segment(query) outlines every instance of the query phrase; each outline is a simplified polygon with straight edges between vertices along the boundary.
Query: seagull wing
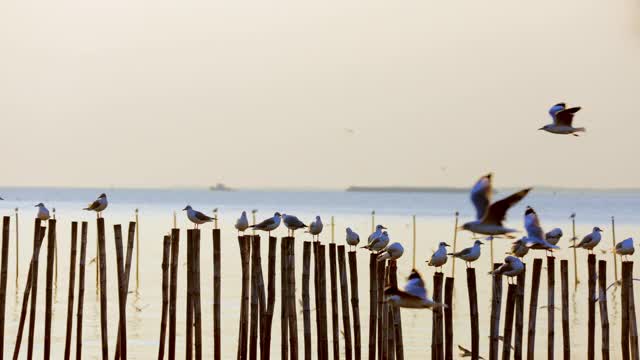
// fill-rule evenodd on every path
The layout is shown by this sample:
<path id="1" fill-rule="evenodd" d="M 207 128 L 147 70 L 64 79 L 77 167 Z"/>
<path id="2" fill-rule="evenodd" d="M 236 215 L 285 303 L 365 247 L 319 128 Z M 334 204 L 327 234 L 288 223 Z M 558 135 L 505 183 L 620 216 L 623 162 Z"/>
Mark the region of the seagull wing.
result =
<path id="1" fill-rule="evenodd" d="M 509 271 L 513 269 L 510 263 L 503 263 L 503 264 L 499 266 L 496 270 L 493 271 L 494 274 L 501 274 Z"/>
<path id="2" fill-rule="evenodd" d="M 254 226 L 253 227 L 259 228 L 263 228 L 275 224 L 275 219 L 273 218 L 269 218 L 265 220 Z"/>
<path id="3" fill-rule="evenodd" d="M 413 272 L 409 278 L 409 280 L 405 286 L 405 292 L 413 296 L 423 299 L 427 299 L 427 292 L 422 279 L 417 272 Z"/>
<path id="4" fill-rule="evenodd" d="M 555 121 L 556 125 L 572 126 L 572 122 L 575 114 L 576 113 L 582 108 L 580 107 L 572 107 L 574 108 L 570 108 L 562 110 L 557 112 L 555 116 Z"/>
<path id="5" fill-rule="evenodd" d="M 485 223 L 498 225 L 502 225 L 502 222 L 505 218 L 507 210 L 525 197 L 532 188 L 528 188 L 522 190 L 496 202 L 490 205 L 487 211 L 482 220 Z"/>
<path id="6" fill-rule="evenodd" d="M 214 220 L 214 219 L 206 215 L 201 212 L 197 211 L 195 211 L 194 214 L 197 219 L 201 221 L 209 221 Z"/>
<path id="7" fill-rule="evenodd" d="M 530 238 L 545 239 L 544 233 L 541 227 L 537 213 L 533 212 L 525 216 L 525 228 L 527 232 L 527 236 Z"/>
<path id="8" fill-rule="evenodd" d="M 472 250 L 472 248 L 466 248 L 458 252 L 453 254 L 455 257 L 459 257 L 466 256 L 470 254 Z"/>
<path id="9" fill-rule="evenodd" d="M 100 204 L 99 200 L 96 200 L 90 204 L 85 210 L 93 210 L 97 209 L 100 205 Z"/>
<path id="10" fill-rule="evenodd" d="M 585 236 L 576 247 L 581 247 L 591 242 L 592 240 L 592 234 L 589 234 Z"/>
<path id="11" fill-rule="evenodd" d="M 473 204 L 476 209 L 476 215 L 477 219 L 481 219 L 485 215 L 486 211 L 490 204 L 492 187 L 491 184 L 491 179 L 489 175 L 485 175 L 479 179 L 473 187 L 471 193 L 471 200 Z"/>

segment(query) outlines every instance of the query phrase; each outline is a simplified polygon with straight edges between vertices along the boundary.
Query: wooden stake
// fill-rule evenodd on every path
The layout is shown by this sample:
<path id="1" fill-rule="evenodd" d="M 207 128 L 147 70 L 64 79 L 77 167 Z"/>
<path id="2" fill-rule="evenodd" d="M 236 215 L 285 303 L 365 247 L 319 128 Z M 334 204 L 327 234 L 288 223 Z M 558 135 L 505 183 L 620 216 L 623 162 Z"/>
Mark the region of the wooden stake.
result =
<path id="1" fill-rule="evenodd" d="M 214 320 L 213 318 L 214 327 L 213 331 L 214 337 L 214 360 L 221 360 L 221 246 L 221 236 L 220 229 L 212 229 L 213 245 L 213 259 L 214 297 L 213 302 Z"/>
<path id="2" fill-rule="evenodd" d="M 499 352 L 499 331 L 501 309 L 502 291 L 502 274 L 493 274 L 492 277 L 492 297 L 491 295 L 492 302 L 490 320 L 491 318 L 490 337 L 490 343 L 489 360 L 497 360 Z M 499 262 L 492 265 L 494 270 L 501 266 Z"/>
<path id="3" fill-rule="evenodd" d="M 593 360 L 595 357 L 595 308 L 596 282 L 597 278 L 596 271 L 596 260 L 594 254 L 588 254 L 588 299 L 587 297 L 588 308 L 588 359 Z"/>
<path id="4" fill-rule="evenodd" d="M 311 325 L 310 302 L 310 269 L 311 247 L 311 241 L 303 241 L 303 259 L 302 282 L 302 296 L 303 318 L 304 348 L 304 355 L 305 360 L 308 360 L 312 359 L 311 338 Z"/>
<path id="5" fill-rule="evenodd" d="M 171 236 L 168 235 L 163 237 L 163 258 L 161 267 L 162 271 L 162 307 L 161 316 L 160 335 L 158 357 L 159 360 L 164 359 L 165 346 L 166 330 L 168 313 L 169 299 L 169 269 L 171 241 Z"/>
<path id="6" fill-rule="evenodd" d="M 31 290 L 30 311 L 29 334 L 28 338 L 27 359 L 31 360 L 33 357 L 33 348 L 35 328 L 37 300 L 38 265 L 39 261 L 39 255 L 40 249 L 46 228 L 41 226 L 39 232 L 35 232 L 40 239 L 36 245 L 34 251 L 34 255 L 32 259 L 32 267 L 33 271 L 31 279 Z M 36 223 L 39 227 L 40 222 L 38 219 Z"/>
<path id="7" fill-rule="evenodd" d="M 437 360 L 444 360 L 443 331 L 443 311 L 441 307 L 432 309 L 433 314 L 432 319 L 432 359 Z M 443 303 L 443 298 L 442 294 L 443 288 L 443 272 L 435 272 L 433 277 L 434 287 L 433 300 L 437 303 Z"/>
<path id="8" fill-rule="evenodd" d="M 257 236 L 251 236 L 251 264 L 250 311 L 249 352 L 249 360 L 257 360 L 257 353 L 259 336 L 258 332 L 259 318 L 259 312 L 258 289 L 257 282 L 258 262 L 257 262 L 260 251 L 260 238 Z M 284 280 L 286 277 L 286 271 L 282 273 Z M 285 301 L 283 297 L 283 309 L 284 307 Z M 285 244 L 283 240 L 283 245 Z"/>
<path id="9" fill-rule="evenodd" d="M 390 305 L 392 307 L 393 313 L 394 338 L 395 346 L 395 358 L 398 360 L 404 360 L 403 334 L 402 329 L 401 313 L 400 308 Z M 389 282 L 392 287 L 397 287 L 397 265 L 396 260 L 389 260 Z"/>
<path id="10" fill-rule="evenodd" d="M 453 301 L 454 277 L 447 277 L 445 280 L 445 288 L 444 299 L 446 306 L 444 310 L 445 334 L 445 360 L 453 360 Z"/>
<path id="11" fill-rule="evenodd" d="M 511 345 L 512 329 L 514 317 L 515 300 L 517 289 L 517 285 L 513 284 L 508 285 L 507 295 L 505 315 L 505 319 L 503 336 L 502 359 L 505 360 L 509 360 L 510 358 Z"/>
<path id="12" fill-rule="evenodd" d="M 535 360 L 535 343 L 536 321 L 538 302 L 538 297 L 540 280 L 540 276 L 542 265 L 542 259 L 537 258 L 534 259 L 532 275 L 532 286 L 530 300 L 528 330 L 527 355 L 527 360 Z"/>
<path id="13" fill-rule="evenodd" d="M 470 312 L 471 341 L 472 347 L 472 359 L 475 360 L 479 359 L 479 322 L 478 315 L 477 294 L 476 277 L 474 268 L 466 268 L 467 278 L 467 282 L 469 302 Z"/>
<path id="14" fill-rule="evenodd" d="M 287 271 L 286 273 L 288 282 L 287 287 L 287 298 L 288 312 L 289 320 L 288 318 L 289 336 L 290 358 L 296 360 L 298 359 L 298 338 L 297 319 L 297 315 L 295 291 L 296 287 L 295 278 L 295 256 L 294 237 L 287 237 Z"/>
<path id="15" fill-rule="evenodd" d="M 369 360 L 376 360 L 376 343 L 377 325 L 378 321 L 377 317 L 378 313 L 377 308 L 378 304 L 377 297 L 378 292 L 377 285 L 378 287 L 377 276 L 377 257 L 374 253 L 370 254 L 369 270 L 370 274 L 370 298 L 369 335 Z"/>
<path id="16" fill-rule="evenodd" d="M 636 318 L 635 303 L 634 298 L 633 279 L 628 279 L 632 276 L 633 270 L 633 262 L 630 262 L 630 267 L 628 271 L 627 279 L 628 293 L 628 318 L 629 330 L 630 352 L 632 359 L 637 360 L 640 358 L 640 354 L 638 346 L 638 332 Z"/>
<path id="17" fill-rule="evenodd" d="M 568 260 L 560 260 L 561 270 L 562 304 L 562 317 L 563 339 L 563 356 L 564 360 L 568 360 L 572 357 L 570 356 L 571 348 L 570 336 L 569 313 L 569 290 L 568 285 Z"/>
<path id="18" fill-rule="evenodd" d="M 618 262 L 617 255 L 615 251 L 612 251 L 613 260 L 614 264 L 614 276 L 615 274 L 614 281 L 617 286 L 617 284 L 620 279 L 618 275 Z M 612 249 L 615 249 L 616 243 L 615 223 L 615 219 L 613 215 L 611 218 L 612 230 Z"/>
<path id="19" fill-rule="evenodd" d="M 187 280 L 186 303 L 185 340 L 185 360 L 191 360 L 193 357 L 193 344 L 194 316 L 193 284 L 193 241 L 195 229 L 187 229 Z"/>
<path id="20" fill-rule="evenodd" d="M 263 335 L 264 343 L 263 347 L 265 352 L 261 352 L 262 359 L 269 359 L 270 355 L 271 334 L 271 330 L 276 298 L 275 282 L 276 262 L 277 238 L 271 236 L 269 239 L 268 268 L 268 272 L 267 276 L 268 280 L 267 291 L 267 306 L 265 314 L 264 313 L 265 318 L 263 327 L 264 331 L 264 337 Z"/>
<path id="21" fill-rule="evenodd" d="M 607 360 L 610 358 L 609 323 L 608 317 L 607 300 L 606 287 L 607 289 L 606 276 L 606 261 L 600 260 L 598 263 L 598 272 L 599 294 L 598 300 L 600 312 L 602 343 L 602 359 Z"/>
<path id="22" fill-rule="evenodd" d="M 56 237 L 56 220 L 51 218 L 48 222 L 49 227 L 48 231 L 47 250 L 46 277 L 45 311 L 44 348 L 44 358 L 49 359 L 51 355 L 51 335 L 52 313 L 52 303 L 54 274 L 54 261 Z"/>
<path id="23" fill-rule="evenodd" d="M 241 307 L 240 312 L 239 337 L 237 357 L 239 360 L 243 360 L 247 359 L 248 331 L 249 314 L 250 278 L 249 260 L 250 258 L 250 237 L 247 234 L 243 237 L 239 235 L 238 239 L 240 250 L 242 273 Z"/>
<path id="24" fill-rule="evenodd" d="M 81 240 L 79 264 L 78 291 L 77 325 L 76 330 L 76 359 L 82 359 L 82 340 L 83 318 L 83 310 L 85 286 L 86 255 L 88 224 L 89 222 L 83 221 L 81 225 Z"/>
<path id="25" fill-rule="evenodd" d="M 354 360 L 361 360 L 361 327 L 360 323 L 359 300 L 359 296 L 357 264 L 357 260 L 355 251 L 348 252 L 349 268 L 351 291 L 351 301 L 353 317 L 354 337 Z"/>
<path id="26" fill-rule="evenodd" d="M 3 216 L 2 239 L 1 261 L 0 280 L 0 360 L 4 359 L 4 357 L 5 322 L 6 294 L 7 278 L 8 256 L 10 225 L 10 216 Z"/>
<path id="27" fill-rule="evenodd" d="M 77 253 L 77 238 L 78 222 L 72 222 L 71 237 L 71 250 L 70 259 L 69 282 L 68 294 L 67 309 L 66 335 L 65 340 L 65 344 L 64 359 L 66 360 L 70 358 L 73 317 L 74 292 L 76 259 Z"/>
<path id="28" fill-rule="evenodd" d="M 548 296 L 547 307 L 548 319 L 548 323 L 547 330 L 548 328 L 547 347 L 547 355 L 548 359 L 554 359 L 554 347 L 555 325 L 554 317 L 555 313 L 555 257 L 551 256 L 547 256 L 547 280 L 548 290 L 547 292 Z"/>
<path id="29" fill-rule="evenodd" d="M 621 338 L 622 360 L 629 360 L 631 355 L 630 350 L 630 335 L 629 331 L 630 327 L 629 316 L 629 294 L 633 279 L 633 262 L 622 261 L 622 279 L 621 302 L 621 333 L 620 340 Z"/>
<path id="30" fill-rule="evenodd" d="M 194 314 L 195 336 L 195 358 L 198 360 L 202 360 L 202 323 L 201 288 L 200 273 L 201 269 L 200 264 L 200 244 L 201 234 L 200 229 L 195 229 L 194 234 L 192 248 L 192 269 L 193 273 L 192 277 L 193 285 L 193 308 Z"/>
<path id="31" fill-rule="evenodd" d="M 320 315 L 322 331 L 321 330 L 320 337 L 322 348 L 323 360 L 328 359 L 328 323 L 327 319 L 326 284 L 326 262 L 325 260 L 326 256 L 325 245 L 319 243 L 318 248 L 319 277 L 319 291 Z"/>
<path id="32" fill-rule="evenodd" d="M 526 264 L 524 264 L 525 268 L 517 277 L 517 282 L 515 316 L 515 324 L 514 347 L 514 360 L 522 360 L 523 345 L 524 311 L 525 285 L 526 273 Z"/>
<path id="33" fill-rule="evenodd" d="M 338 245 L 337 250 L 338 265 L 340 277 L 340 290 L 341 298 L 342 316 L 345 350 L 345 360 L 353 360 L 352 347 L 351 326 L 349 312 L 349 303 L 348 284 L 346 268 L 345 253 L 345 245 Z M 309 331 L 310 333 L 310 326 Z"/>
<path id="34" fill-rule="evenodd" d="M 340 337 L 339 322 L 338 294 L 338 290 L 336 248 L 336 244 L 332 242 L 329 245 L 330 285 L 330 292 L 332 323 L 333 359 L 339 359 L 340 355 L 339 342 Z M 332 226 L 333 228 L 333 221 Z"/>
<path id="35" fill-rule="evenodd" d="M 126 258 L 124 266 L 124 276 L 125 296 L 124 298 L 125 302 L 125 306 L 128 297 L 131 268 L 135 235 L 137 234 L 136 229 L 136 222 L 132 221 L 129 222 L 127 244 Z M 115 356 L 115 360 L 120 360 L 120 345 L 121 337 L 120 330 L 122 325 L 118 322 L 118 332 L 116 341 Z"/>
<path id="36" fill-rule="evenodd" d="M 387 343 L 388 332 L 387 316 L 388 309 L 387 304 L 384 300 L 384 296 L 383 291 L 386 283 L 387 273 L 386 260 L 379 263 L 377 267 L 378 273 L 378 360 L 387 359 L 388 355 L 387 350 L 388 341 Z"/>
<path id="37" fill-rule="evenodd" d="M 179 251 L 180 229 L 174 227 L 171 232 L 171 251 L 170 274 L 169 312 L 169 333 L 168 360 L 175 360 L 176 336 L 176 328 L 177 298 L 177 286 L 179 262 Z"/>
<path id="38" fill-rule="evenodd" d="M 127 359 L 127 349 L 126 326 L 126 293 L 127 291 L 125 282 L 124 255 L 122 240 L 122 232 L 121 225 L 114 225 L 114 232 L 115 242 L 117 271 L 119 307 L 119 322 L 120 326 L 118 334 L 121 338 L 120 343 L 116 348 L 119 348 L 119 353 L 122 358 Z"/>
<path id="39" fill-rule="evenodd" d="M 289 359 L 289 337 L 289 325 L 288 323 L 289 319 L 288 312 L 289 308 L 286 304 L 288 297 L 288 292 L 287 288 L 288 284 L 287 277 L 287 253 L 288 249 L 286 240 L 282 237 L 281 242 L 281 317 L 281 349 L 282 359 Z M 317 307 L 317 311 L 321 308 Z"/>

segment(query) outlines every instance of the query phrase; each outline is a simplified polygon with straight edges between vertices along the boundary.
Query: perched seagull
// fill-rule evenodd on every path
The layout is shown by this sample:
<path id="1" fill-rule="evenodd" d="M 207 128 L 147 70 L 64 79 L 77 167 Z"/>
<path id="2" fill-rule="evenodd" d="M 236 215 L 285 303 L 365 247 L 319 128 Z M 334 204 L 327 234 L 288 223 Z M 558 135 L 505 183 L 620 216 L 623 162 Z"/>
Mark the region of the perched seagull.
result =
<path id="1" fill-rule="evenodd" d="M 50 216 L 49 210 L 47 209 L 43 203 L 38 203 L 40 204 L 35 205 L 35 207 L 38 207 L 37 219 L 42 220 L 40 221 L 45 221 L 49 220 Z"/>
<path id="2" fill-rule="evenodd" d="M 601 239 L 601 234 L 602 230 L 598 227 L 594 227 L 591 233 L 587 235 L 583 238 L 579 244 L 570 246 L 570 248 L 580 248 L 587 249 L 591 254 L 593 249 L 597 246 Z"/>
<path id="3" fill-rule="evenodd" d="M 197 229 L 199 225 L 216 220 L 216 218 L 210 217 L 201 212 L 194 210 L 193 209 L 190 205 L 187 205 L 183 210 L 183 211 L 187 211 L 187 216 L 189 220 L 195 224 L 195 228 Z"/>
<path id="4" fill-rule="evenodd" d="M 358 245 L 360 241 L 359 235 L 355 232 L 349 227 L 347 227 L 346 230 L 346 242 L 351 248 Z"/>
<path id="5" fill-rule="evenodd" d="M 553 123 L 544 126 L 537 130 L 542 130 L 556 134 L 571 134 L 578 137 L 578 132 L 584 132 L 587 130 L 583 127 L 575 128 L 572 125 L 574 116 L 582 107 L 578 107 L 566 108 L 565 103 L 559 103 L 551 107 L 549 113 L 553 120 Z"/>
<path id="6" fill-rule="evenodd" d="M 396 286 L 387 287 L 384 291 L 385 299 L 390 302 L 399 307 L 420 309 L 424 308 L 431 309 L 439 309 L 447 306 L 443 304 L 435 302 L 429 298 L 423 281 L 419 273 L 413 268 L 403 291 Z"/>
<path id="7" fill-rule="evenodd" d="M 516 231 L 517 230 L 504 227 L 503 224 L 508 209 L 517 203 L 527 195 L 531 188 L 524 189 L 494 203 L 491 203 L 492 187 L 491 181 L 492 179 L 492 174 L 488 174 L 480 178 L 473 187 L 471 193 L 471 200 L 476 209 L 476 220 L 463 224 L 460 229 L 467 230 L 479 234 L 495 236 L 500 235 L 505 235 Z"/>
<path id="8" fill-rule="evenodd" d="M 530 249 L 550 251 L 557 249 L 561 249 L 557 246 L 547 242 L 538 217 L 534 209 L 529 206 L 526 207 L 524 218 L 525 228 L 527 232 L 527 237 L 522 238 L 526 246 Z"/>
<path id="9" fill-rule="evenodd" d="M 287 228 L 289 232 L 290 236 L 295 236 L 295 230 L 301 229 L 307 227 L 307 225 L 305 224 L 295 216 L 292 215 L 282 214 L 282 221 Z"/>
<path id="10" fill-rule="evenodd" d="M 388 244 L 390 240 L 387 231 L 383 231 L 381 235 L 380 236 L 375 238 L 368 244 L 364 246 L 362 247 L 372 252 L 377 252 L 383 250 Z"/>
<path id="11" fill-rule="evenodd" d="M 549 243 L 556 246 L 560 239 L 563 235 L 563 231 L 559 228 L 555 228 L 545 234 L 545 240 Z"/>
<path id="12" fill-rule="evenodd" d="M 249 226 L 249 224 L 247 216 L 246 211 L 242 211 L 241 215 L 237 220 L 235 224 L 235 227 L 240 234 L 240 232 L 244 233 Z"/>
<path id="13" fill-rule="evenodd" d="M 616 244 L 614 252 L 618 255 L 623 256 L 633 255 L 635 251 L 633 240 L 633 238 L 628 238 Z"/>
<path id="14" fill-rule="evenodd" d="M 493 271 L 491 273 L 495 275 L 502 275 L 506 276 L 510 278 L 519 275 L 524 269 L 524 265 L 520 259 L 514 256 L 507 256 L 504 260 L 504 264 L 503 264 Z"/>
<path id="15" fill-rule="evenodd" d="M 529 249 L 526 245 L 525 240 L 526 242 L 526 237 L 523 237 L 523 238 L 516 241 L 512 243 L 511 250 L 507 254 L 513 255 L 519 257 L 523 257 L 528 253 Z"/>
<path id="16" fill-rule="evenodd" d="M 447 251 L 446 247 L 450 247 L 449 246 L 448 244 L 444 242 L 440 242 L 439 245 L 438 249 L 434 252 L 431 258 L 428 262 L 428 265 L 433 267 L 440 268 L 440 273 L 442 269 L 442 267 L 447 261 L 448 257 L 447 256 Z M 438 271 L 438 269 L 435 270 Z"/>
<path id="17" fill-rule="evenodd" d="M 368 238 L 368 244 L 371 244 L 373 241 L 382 236 L 383 229 L 384 230 L 388 229 L 382 225 L 377 225 L 375 230 Z"/>
<path id="18" fill-rule="evenodd" d="M 391 260 L 396 260 L 402 256 L 404 252 L 404 248 L 403 247 L 400 243 L 396 242 L 394 242 L 388 246 L 378 255 L 377 260 L 378 261 Z"/>
<path id="19" fill-rule="evenodd" d="M 101 193 L 99 197 L 86 208 L 82 210 L 94 211 L 98 214 L 97 215 L 98 218 L 102 217 L 102 211 L 103 211 L 107 208 L 108 204 L 107 197 L 105 193 Z"/>
<path id="20" fill-rule="evenodd" d="M 254 229 L 268 232 L 270 238 L 270 232 L 274 230 L 279 227 L 281 220 L 281 215 L 279 212 L 275 212 L 273 217 L 267 219 L 257 224 L 249 226 L 249 228 L 254 228 Z"/>
<path id="21" fill-rule="evenodd" d="M 454 257 L 459 258 L 465 261 L 467 267 L 469 267 L 471 262 L 476 261 L 480 257 L 481 253 L 480 245 L 484 245 L 480 240 L 476 240 L 473 246 L 462 250 L 455 253 L 451 253 L 447 254 Z"/>
<path id="22" fill-rule="evenodd" d="M 312 234 L 316 241 L 319 241 L 319 234 L 322 232 L 323 228 L 323 224 L 321 220 L 320 216 L 316 216 L 315 221 L 310 222 L 308 233 Z"/>

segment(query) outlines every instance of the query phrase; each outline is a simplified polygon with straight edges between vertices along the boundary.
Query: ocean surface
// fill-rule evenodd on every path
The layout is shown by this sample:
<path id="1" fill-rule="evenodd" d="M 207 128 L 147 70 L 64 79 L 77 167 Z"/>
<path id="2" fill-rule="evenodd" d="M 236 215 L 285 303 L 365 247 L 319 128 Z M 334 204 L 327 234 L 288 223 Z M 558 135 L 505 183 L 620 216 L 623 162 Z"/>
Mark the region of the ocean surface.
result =
<path id="1" fill-rule="evenodd" d="M 184 230 L 191 227 L 181 209 L 188 204 L 201 211 L 211 213 L 217 207 L 222 237 L 222 358 L 231 358 L 236 356 L 240 299 L 240 264 L 238 243 L 233 225 L 241 210 L 257 209 L 258 221 L 270 216 L 276 211 L 294 214 L 307 222 L 317 215 L 322 216 L 325 226 L 321 241 L 343 244 L 345 227 L 350 226 L 365 239 L 372 230 L 372 210 L 376 213 L 374 221 L 388 227 L 391 239 L 405 244 L 405 254 L 398 263 L 401 284 L 412 268 L 412 215 L 416 216 L 417 243 L 416 264 L 430 290 L 434 270 L 426 267 L 425 262 L 440 241 L 453 242 L 454 213 L 459 210 L 461 223 L 472 218 L 475 212 L 466 194 L 457 192 L 417 193 L 401 193 L 325 191 L 242 191 L 216 192 L 205 190 L 26 188 L 0 188 L 0 215 L 11 216 L 11 237 L 9 255 L 5 342 L 4 354 L 9 357 L 13 352 L 23 292 L 32 248 L 34 205 L 43 201 L 50 210 L 56 209 L 59 265 L 54 300 L 52 352 L 57 359 L 63 355 L 66 321 L 71 221 L 89 221 L 83 331 L 83 356 L 90 359 L 100 358 L 100 334 L 95 262 L 89 263 L 96 255 L 96 235 L 95 214 L 80 210 L 102 192 L 107 192 L 110 204 L 104 214 L 107 230 L 108 302 L 110 357 L 114 352 L 118 313 L 116 267 L 113 224 L 122 224 L 125 230 L 138 208 L 140 243 L 139 266 L 133 265 L 127 309 L 129 357 L 133 359 L 148 359 L 157 356 L 160 323 L 162 238 L 172 228 L 175 211 L 178 227 Z M 573 287 L 573 252 L 567 249 L 571 235 L 571 214 L 576 212 L 576 232 L 578 237 L 585 236 L 594 225 L 605 229 L 598 250 L 610 250 L 612 246 L 611 216 L 615 216 L 617 241 L 636 235 L 640 221 L 640 191 L 550 190 L 535 190 L 508 214 L 507 224 L 522 230 L 524 206 L 531 205 L 538 211 L 544 228 L 561 227 L 565 235 L 559 244 L 563 249 L 556 253 L 557 263 L 562 259 L 570 260 L 570 306 L 572 355 L 576 358 L 585 358 L 587 349 L 587 284 L 586 252 L 578 251 L 578 276 L 582 282 Z M 476 263 L 480 317 L 481 355 L 488 357 L 491 278 L 487 273 L 490 269 L 492 248 L 495 261 L 499 261 L 509 247 L 510 241 L 498 239 L 483 247 L 483 255 Z M 213 299 L 211 224 L 203 226 L 201 250 L 201 278 L 203 313 L 203 350 L 205 358 L 212 357 Z M 402 310 L 406 359 L 424 358 L 430 354 L 432 313 L 427 310 Z M 469 311 L 463 262 L 457 262 L 454 299 L 454 342 L 470 349 Z M 366 353 L 368 337 L 368 252 L 358 249 L 363 358 Z M 620 332 L 619 288 L 613 287 L 608 293 L 612 359 L 621 357 L 618 336 Z M 38 307 L 34 357 L 42 356 L 44 334 L 45 262 L 40 261 Z M 186 267 L 179 268 L 177 349 L 180 358 L 184 352 Z M 542 354 L 547 348 L 547 309 L 539 309 L 537 317 L 536 350 Z M 301 288 L 302 240 L 310 240 L 310 235 L 298 232 L 296 242 L 296 277 L 298 296 Z M 279 317 L 274 316 L 271 356 L 280 357 Z M 562 353 L 561 311 L 555 313 L 555 343 L 556 357 Z M 614 270 L 611 252 L 596 251 L 598 258 L 608 260 L 608 282 L 613 282 Z M 546 272 L 543 268 L 539 300 L 540 307 L 547 304 Z M 457 249 L 472 245 L 471 234 L 460 232 L 457 239 Z M 527 326 L 531 274 L 527 273 L 524 326 Z M 555 305 L 560 308 L 560 272 L 557 264 Z M 600 352 L 600 319 L 596 309 L 596 354 Z M 262 240 L 263 267 L 266 274 L 267 241 Z M 530 265 L 534 257 L 544 257 L 544 253 L 530 253 L 525 260 Z M 302 350 L 302 317 L 298 316 L 300 346 Z M 181 246 L 180 261 L 185 262 L 186 247 Z M 26 357 L 26 332 L 20 353 Z M 274 233 L 279 237 L 287 234 L 282 227 Z M 46 259 L 46 246 L 42 246 L 40 259 Z M 16 207 L 19 215 L 18 238 L 16 232 Z M 450 262 L 444 267 L 447 275 L 452 271 Z M 279 297 L 274 314 L 280 313 Z M 344 351 L 343 339 L 339 338 L 340 348 Z M 315 351 L 315 324 L 312 324 Z M 76 319 L 74 306 L 74 345 Z M 335 225 L 332 237 L 331 216 Z M 18 262 L 18 273 L 16 278 L 16 255 Z"/>

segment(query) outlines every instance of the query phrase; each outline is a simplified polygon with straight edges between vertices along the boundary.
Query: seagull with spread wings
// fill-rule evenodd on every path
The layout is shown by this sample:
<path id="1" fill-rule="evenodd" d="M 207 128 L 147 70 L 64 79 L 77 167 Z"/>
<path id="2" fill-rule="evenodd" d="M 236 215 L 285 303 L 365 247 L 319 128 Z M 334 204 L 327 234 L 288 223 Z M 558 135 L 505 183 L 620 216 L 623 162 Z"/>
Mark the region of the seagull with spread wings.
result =
<path id="1" fill-rule="evenodd" d="M 558 246 L 550 243 L 546 240 L 546 236 L 540 224 L 539 218 L 534 209 L 529 206 L 526 207 L 524 218 L 525 228 L 527 232 L 527 236 L 522 239 L 524 242 L 526 247 L 530 249 L 550 251 L 560 249 Z"/>
<path id="2" fill-rule="evenodd" d="M 574 116 L 582 107 L 578 107 L 566 108 L 566 103 L 559 103 L 551 107 L 549 113 L 553 120 L 553 123 L 544 126 L 537 130 L 542 130 L 556 134 L 565 134 L 563 135 L 571 134 L 578 137 L 578 132 L 584 132 L 587 130 L 583 127 L 573 127 L 572 123 Z"/>
<path id="3" fill-rule="evenodd" d="M 108 204 L 107 197 L 105 193 L 101 193 L 99 197 L 86 208 L 82 209 L 85 210 L 90 211 L 94 211 L 98 214 L 97 215 L 98 218 L 102 217 L 102 211 L 103 211 L 107 208 Z"/>
<path id="4" fill-rule="evenodd" d="M 216 218 L 212 217 L 210 217 L 199 211 L 194 210 L 190 205 L 187 205 L 183 210 L 183 211 L 187 211 L 187 217 L 189 220 L 195 224 L 195 228 L 197 229 L 199 225 L 216 220 Z"/>
<path id="5" fill-rule="evenodd" d="M 404 290 L 400 290 L 397 286 L 393 286 L 387 287 L 384 291 L 384 298 L 398 307 L 420 309 L 439 309 L 447 306 L 436 302 L 429 298 L 423 281 L 416 269 L 413 269 L 405 286 Z"/>

